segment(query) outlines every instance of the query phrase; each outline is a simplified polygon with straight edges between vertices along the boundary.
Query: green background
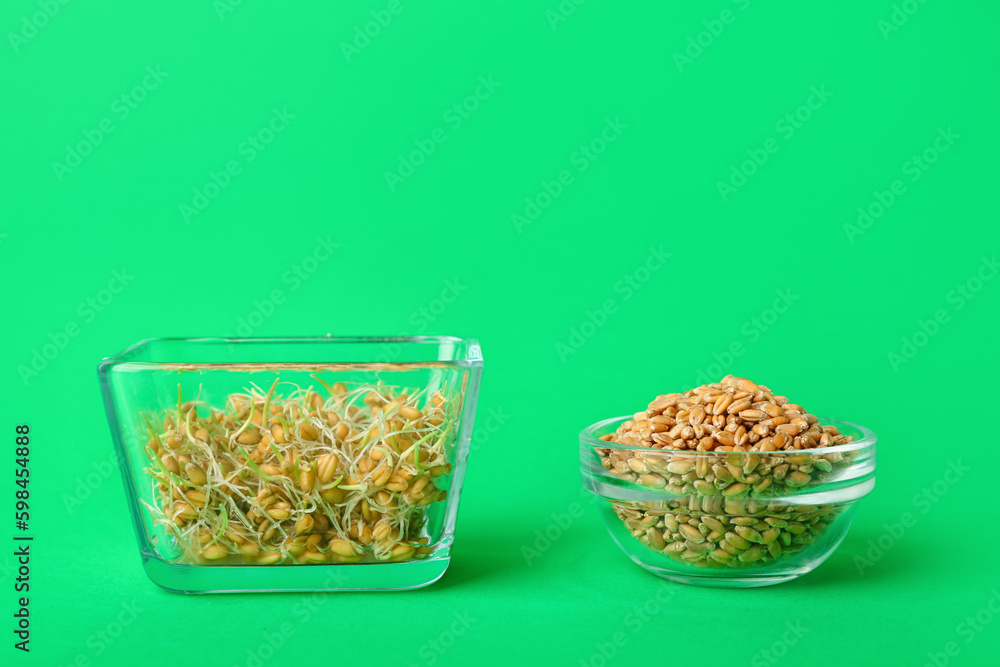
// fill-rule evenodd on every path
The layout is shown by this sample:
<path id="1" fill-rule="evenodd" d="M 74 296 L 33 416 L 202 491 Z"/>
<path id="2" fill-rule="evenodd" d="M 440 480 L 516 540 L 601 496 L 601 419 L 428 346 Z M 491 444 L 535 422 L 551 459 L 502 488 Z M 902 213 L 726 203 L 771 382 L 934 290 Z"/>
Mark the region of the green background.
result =
<path id="1" fill-rule="evenodd" d="M 4 420 L 10 472 L 16 422 L 32 426 L 32 651 L 29 657 L 4 645 L 3 655 L 38 664 L 170 664 L 191 660 L 250 665 L 286 621 L 295 629 L 266 664 L 320 660 L 433 664 L 624 664 L 670 660 L 740 664 L 926 664 L 931 653 L 954 665 L 985 665 L 1000 649 L 1000 619 L 968 629 L 1000 585 L 994 466 L 977 448 L 996 444 L 997 309 L 1000 280 L 983 280 L 999 247 L 996 4 L 935 0 L 898 5 L 883 1 L 628 3 L 589 0 L 556 21 L 559 4 L 402 0 L 388 24 L 355 53 L 343 49 L 389 2 L 235 4 L 71 2 L 64 5 L 15 0 L 0 8 L 2 103 L 0 253 L 4 291 Z M 496 425 L 470 459 L 451 570 L 439 584 L 410 593 L 183 597 L 156 589 L 142 573 L 117 471 L 108 472 L 111 443 L 95 376 L 98 360 L 144 337 L 235 335 L 252 318 L 252 335 L 453 334 L 480 338 L 486 362 L 478 425 Z M 813 574 L 779 587 L 731 592 L 662 584 L 620 554 L 579 489 L 576 434 L 591 421 L 641 409 L 652 397 L 731 372 L 750 377 L 811 410 L 871 426 L 882 439 L 878 482 L 841 549 Z M 413 173 L 390 187 L 385 173 L 434 135 L 440 140 Z M 513 218 L 565 171 L 562 191 L 528 225 Z M 181 211 L 231 163 L 239 169 L 196 216 Z M 295 116 L 259 151 L 243 143 L 267 127 L 275 110 Z M 69 172 L 56 165 L 103 126 L 112 129 Z M 12 558 L 0 559 L 3 617 L 14 611 Z M 773 150 L 742 184 L 732 172 L 767 145 Z M 600 155 L 579 152 L 600 136 L 610 118 L 618 134 Z M 892 204 L 856 230 L 859 206 L 877 213 L 898 179 Z M 325 261 L 309 264 L 320 238 L 338 246 Z M 558 536 L 530 561 L 525 555 L 546 529 Z M 104 293 L 117 270 L 128 278 L 119 294 Z M 252 317 L 277 291 L 280 298 L 269 317 Z M 780 290 L 791 297 L 786 313 L 770 311 Z M 646 272 L 652 248 L 671 257 Z M 946 476 L 950 461 L 969 467 L 958 479 Z M 454 634 L 454 613 L 473 619 Z M 890 531 L 909 512 L 913 526 Z"/>

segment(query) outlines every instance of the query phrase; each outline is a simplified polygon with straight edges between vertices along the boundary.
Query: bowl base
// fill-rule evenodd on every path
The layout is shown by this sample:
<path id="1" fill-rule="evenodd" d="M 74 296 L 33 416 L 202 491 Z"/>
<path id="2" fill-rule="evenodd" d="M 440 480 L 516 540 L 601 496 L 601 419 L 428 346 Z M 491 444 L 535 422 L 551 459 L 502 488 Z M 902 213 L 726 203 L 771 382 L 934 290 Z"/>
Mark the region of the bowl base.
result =
<path id="1" fill-rule="evenodd" d="M 652 571 L 654 575 L 667 580 L 679 583 L 704 587 L 719 588 L 752 588 L 770 586 L 787 582 L 800 577 L 798 573 L 782 575 L 743 577 L 724 577 L 714 576 L 708 577 L 692 576 L 678 574 Z"/>
<path id="2" fill-rule="evenodd" d="M 450 563 L 450 548 L 426 559 L 390 563 L 367 563 L 328 565 L 191 565 L 172 563 L 154 557 L 144 559 L 143 567 L 148 577 L 157 585 L 171 592 L 191 594 L 252 592 L 343 591 L 409 590 L 430 585 L 442 578 Z"/>

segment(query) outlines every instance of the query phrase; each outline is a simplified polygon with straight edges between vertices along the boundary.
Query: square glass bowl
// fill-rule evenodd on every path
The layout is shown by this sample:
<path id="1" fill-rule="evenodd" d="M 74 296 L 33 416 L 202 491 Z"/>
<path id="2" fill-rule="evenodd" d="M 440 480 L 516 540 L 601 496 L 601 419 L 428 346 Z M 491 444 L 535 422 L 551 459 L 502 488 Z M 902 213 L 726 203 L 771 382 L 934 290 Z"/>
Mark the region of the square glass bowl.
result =
<path id="1" fill-rule="evenodd" d="M 169 590 L 188 593 L 259 591 L 411 589 L 431 584 L 448 568 L 483 366 L 479 343 L 471 339 L 431 336 L 396 338 L 312 338 L 148 339 L 100 362 L 99 378 L 144 569 L 152 581 Z"/>

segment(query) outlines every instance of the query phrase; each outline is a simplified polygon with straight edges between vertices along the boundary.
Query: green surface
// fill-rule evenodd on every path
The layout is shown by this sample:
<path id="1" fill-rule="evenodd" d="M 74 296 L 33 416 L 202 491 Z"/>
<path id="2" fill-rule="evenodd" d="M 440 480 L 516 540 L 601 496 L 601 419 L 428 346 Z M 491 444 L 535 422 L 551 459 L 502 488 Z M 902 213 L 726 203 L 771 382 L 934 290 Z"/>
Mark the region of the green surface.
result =
<path id="1" fill-rule="evenodd" d="M 762 665 L 989 664 L 1000 648 L 998 547 L 994 513 L 995 465 L 976 449 L 995 445 L 998 293 L 995 258 L 998 249 L 997 6 L 982 2 L 729 2 L 628 6 L 594 0 L 558 16 L 559 2 L 266 3 L 162 5 L 11 0 L 0 9 L 2 106 L 0 252 L 4 290 L 4 423 L 10 472 L 16 422 L 32 425 L 32 653 L 12 649 L 13 556 L 0 557 L 7 662 L 170 665 L 195 659 L 221 665 L 337 660 L 423 665 L 500 664 L 594 665 L 670 661 Z M 448 333 L 480 338 L 486 359 L 477 448 L 470 463 L 451 571 L 433 588 L 403 594 L 176 596 L 156 589 L 142 574 L 95 377 L 98 360 L 143 337 L 239 334 L 263 335 Z M 578 490 L 576 433 L 591 421 L 640 409 L 652 396 L 728 372 L 749 376 L 811 409 L 871 426 L 881 435 L 880 477 L 843 546 L 824 566 L 800 580 L 767 590 L 721 591 L 662 584 L 621 555 Z M 342 48 L 389 5 L 399 12 L 364 47 Z M 8 477 L 4 515 L 12 524 L 13 478 Z"/>

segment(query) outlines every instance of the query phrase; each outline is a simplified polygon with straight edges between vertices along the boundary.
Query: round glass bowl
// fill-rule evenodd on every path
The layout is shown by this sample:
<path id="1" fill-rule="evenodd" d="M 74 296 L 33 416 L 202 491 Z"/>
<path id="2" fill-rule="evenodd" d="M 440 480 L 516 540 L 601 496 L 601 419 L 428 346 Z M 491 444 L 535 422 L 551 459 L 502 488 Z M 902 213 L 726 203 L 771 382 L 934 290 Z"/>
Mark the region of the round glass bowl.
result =
<path id="1" fill-rule="evenodd" d="M 865 427 L 835 419 L 818 419 L 823 426 L 835 426 L 841 434 L 855 438 L 849 444 L 805 450 L 761 452 L 730 452 L 657 449 L 619 445 L 600 440 L 632 416 L 603 420 L 584 429 L 580 435 L 581 479 L 585 488 L 606 502 L 600 506 L 609 533 L 622 550 L 638 565 L 662 578 L 695 585 L 737 588 L 763 586 L 786 582 L 813 570 L 829 557 L 844 538 L 852 522 L 858 501 L 874 488 L 877 436 Z"/>

